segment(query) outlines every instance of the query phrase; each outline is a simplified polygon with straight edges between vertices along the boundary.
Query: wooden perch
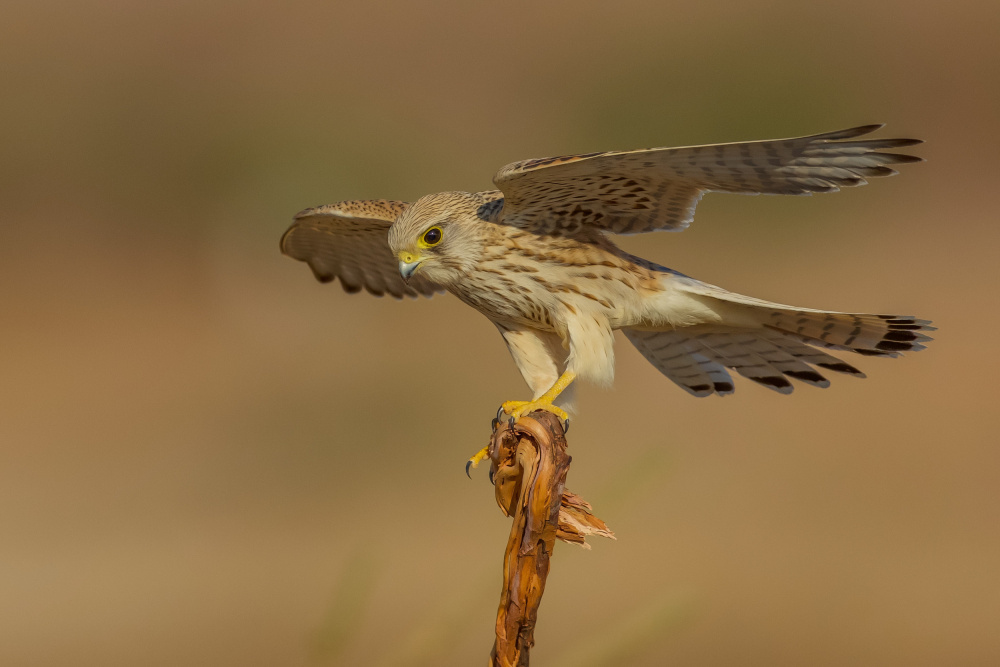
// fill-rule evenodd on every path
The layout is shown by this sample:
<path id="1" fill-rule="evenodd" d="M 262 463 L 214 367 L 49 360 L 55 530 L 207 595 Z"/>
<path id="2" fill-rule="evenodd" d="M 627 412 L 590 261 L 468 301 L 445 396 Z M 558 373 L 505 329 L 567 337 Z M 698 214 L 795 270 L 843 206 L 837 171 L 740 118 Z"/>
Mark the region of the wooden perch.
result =
<path id="1" fill-rule="evenodd" d="M 504 579 L 496 624 L 496 639 L 491 656 L 491 667 L 511 667 L 528 665 L 529 650 L 534 645 L 533 632 L 556 538 L 589 548 L 584 539 L 589 535 L 598 535 L 614 539 L 614 535 L 601 520 L 591 513 L 591 506 L 564 487 L 571 459 L 566 452 L 567 444 L 560 419 L 547 411 L 537 411 L 520 419 L 512 426 L 506 422 L 496 421 L 488 450 L 497 503 L 505 515 L 514 517 L 504 557 Z"/>

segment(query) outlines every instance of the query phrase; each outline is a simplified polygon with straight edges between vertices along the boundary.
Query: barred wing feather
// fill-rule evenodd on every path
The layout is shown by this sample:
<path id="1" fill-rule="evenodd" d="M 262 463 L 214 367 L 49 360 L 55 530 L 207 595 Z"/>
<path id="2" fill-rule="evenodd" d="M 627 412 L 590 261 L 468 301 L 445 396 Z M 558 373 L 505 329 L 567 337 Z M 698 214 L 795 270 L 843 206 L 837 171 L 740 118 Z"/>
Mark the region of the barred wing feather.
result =
<path id="1" fill-rule="evenodd" d="M 869 125 L 850 129 L 790 139 L 669 148 L 603 152 L 522 161 L 505 166 L 494 177 L 495 184 L 505 194 L 502 222 L 546 234 L 573 234 L 590 227 L 624 235 L 660 230 L 681 231 L 692 221 L 696 205 L 704 193 L 712 191 L 749 194 L 785 194 L 802 195 L 864 185 L 870 177 L 890 176 L 897 173 L 890 165 L 923 161 L 920 157 L 879 151 L 922 143 L 914 139 L 856 139 L 883 126 Z"/>
<path id="2" fill-rule="evenodd" d="M 412 276 L 408 283 L 403 281 L 398 269 L 398 262 L 390 250 L 387 239 L 388 231 L 395 219 L 410 205 L 406 202 L 379 200 L 354 200 L 308 209 L 296 214 L 294 222 L 281 239 L 281 249 L 284 254 L 307 263 L 319 281 L 328 282 L 338 278 L 346 292 L 356 292 L 363 289 L 377 296 L 388 294 L 396 298 L 434 295 L 445 290 L 418 275 Z"/>

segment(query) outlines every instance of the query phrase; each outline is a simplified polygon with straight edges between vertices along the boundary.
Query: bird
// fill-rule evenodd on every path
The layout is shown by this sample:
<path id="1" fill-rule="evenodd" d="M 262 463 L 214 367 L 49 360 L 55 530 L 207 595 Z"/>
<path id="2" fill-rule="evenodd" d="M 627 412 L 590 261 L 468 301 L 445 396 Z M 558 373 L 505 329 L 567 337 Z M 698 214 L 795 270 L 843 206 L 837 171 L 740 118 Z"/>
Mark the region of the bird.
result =
<path id="1" fill-rule="evenodd" d="M 352 200 L 301 210 L 280 241 L 282 253 L 306 263 L 322 283 L 338 279 L 347 292 L 366 291 L 399 299 L 448 292 L 487 317 L 496 326 L 531 393 L 531 399 L 505 401 L 498 412 L 512 420 L 538 409 L 553 412 L 568 424 L 569 389 L 577 380 L 608 386 L 614 378 L 614 331 L 619 330 L 659 372 L 695 397 L 731 395 L 736 389 L 730 371 L 780 394 L 791 394 L 797 382 L 824 388 L 830 384 L 822 371 L 864 377 L 862 371 L 829 352 L 846 351 L 866 356 L 891 357 L 924 349 L 932 322 L 907 315 L 836 312 L 785 305 L 735 293 L 623 251 L 612 236 L 686 229 L 704 193 L 809 195 L 865 185 L 870 178 L 896 175 L 894 166 L 924 161 L 921 157 L 886 151 L 921 144 L 922 140 L 868 138 L 882 123 L 788 139 L 589 153 L 525 160 L 502 167 L 493 178 L 495 189 L 472 193 L 452 191 L 427 195 L 414 201 Z M 469 463 L 477 464 L 486 454 L 480 451 Z"/>

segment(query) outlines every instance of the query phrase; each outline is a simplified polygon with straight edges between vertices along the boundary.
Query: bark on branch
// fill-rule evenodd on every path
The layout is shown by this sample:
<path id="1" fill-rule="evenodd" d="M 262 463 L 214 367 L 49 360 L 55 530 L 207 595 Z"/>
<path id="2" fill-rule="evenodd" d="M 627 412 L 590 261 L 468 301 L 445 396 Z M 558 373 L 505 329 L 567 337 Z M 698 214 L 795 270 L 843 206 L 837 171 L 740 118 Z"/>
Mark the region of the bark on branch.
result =
<path id="1" fill-rule="evenodd" d="M 497 502 L 504 514 L 514 518 L 504 557 L 504 581 L 496 623 L 496 639 L 491 656 L 490 666 L 503 667 L 525 666 L 529 664 L 529 652 L 534 643 L 533 633 L 556 538 L 589 548 L 584 539 L 590 534 L 614 539 L 614 535 L 601 520 L 592 514 L 590 505 L 564 488 L 571 458 L 566 452 L 567 444 L 560 419 L 547 411 L 537 411 L 520 419 L 512 426 L 505 422 L 496 422 L 488 449 Z"/>

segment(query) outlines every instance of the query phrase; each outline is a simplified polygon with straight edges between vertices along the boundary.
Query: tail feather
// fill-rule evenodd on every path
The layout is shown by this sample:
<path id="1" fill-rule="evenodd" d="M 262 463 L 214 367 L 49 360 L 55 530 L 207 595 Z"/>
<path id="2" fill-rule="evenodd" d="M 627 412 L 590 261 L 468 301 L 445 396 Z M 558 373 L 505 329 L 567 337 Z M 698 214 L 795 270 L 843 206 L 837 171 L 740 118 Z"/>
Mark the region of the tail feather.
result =
<path id="1" fill-rule="evenodd" d="M 695 298 L 719 317 L 721 321 L 659 330 L 624 329 L 624 333 L 646 358 L 666 376 L 696 396 L 733 393 L 733 384 L 727 368 L 763 386 L 783 394 L 792 393 L 794 386 L 788 377 L 823 389 L 831 384 L 818 370 L 824 370 L 864 378 L 864 372 L 828 353 L 823 349 L 846 350 L 868 356 L 898 357 L 902 352 L 922 350 L 931 338 L 925 333 L 935 329 L 929 321 L 907 316 L 830 312 L 782 305 L 738 294 L 673 273 L 670 278 L 673 286 Z"/>
<path id="2" fill-rule="evenodd" d="M 722 316 L 722 324 L 739 322 L 744 327 L 752 323 L 786 334 L 791 334 L 810 345 L 859 353 L 863 355 L 897 357 L 901 352 L 922 350 L 931 338 L 922 332 L 935 330 L 930 321 L 901 315 L 843 313 L 783 305 L 727 291 L 719 287 L 684 276 L 674 275 L 671 283 L 682 291 L 699 299 Z"/>
<path id="3" fill-rule="evenodd" d="M 756 336 L 738 333 L 724 332 L 721 333 L 705 333 L 696 335 L 695 340 L 701 347 L 706 355 L 725 367 L 733 369 L 742 376 L 785 395 L 793 391 L 793 386 L 783 373 L 757 351 Z"/>
<path id="4" fill-rule="evenodd" d="M 700 347 L 694 340 L 676 331 L 648 331 L 633 329 L 625 329 L 623 333 L 643 355 L 649 361 L 668 378 L 696 397 L 702 397 L 717 393 L 723 396 L 734 392 L 734 386 L 731 377 L 722 365 L 710 359 L 699 351 Z"/>
<path id="5" fill-rule="evenodd" d="M 811 366 L 864 377 L 860 371 L 832 356 L 802 343 L 788 335 L 762 329 L 754 330 L 701 325 L 666 331 L 624 329 L 625 335 L 650 362 L 667 377 L 694 395 L 699 397 L 713 394 L 728 395 L 735 390 L 727 368 L 756 383 L 783 394 L 790 394 L 794 388 L 788 377 L 822 388 L 829 386 L 829 381 Z"/>
<path id="6" fill-rule="evenodd" d="M 744 346 L 755 353 L 777 371 L 785 375 L 819 387 L 825 387 L 829 385 L 829 381 L 786 348 L 784 340 L 780 339 L 770 339 L 754 332 L 734 335 L 736 343 Z"/>
<path id="7" fill-rule="evenodd" d="M 800 360 L 805 364 L 840 373 L 848 374 L 861 378 L 867 377 L 863 372 L 851 365 L 839 359 L 805 343 L 796 338 L 782 332 L 766 331 L 760 335 L 776 345 L 795 358 Z"/>
<path id="8" fill-rule="evenodd" d="M 764 314 L 764 326 L 788 334 L 796 335 L 805 342 L 829 348 L 852 351 L 871 356 L 884 356 L 895 357 L 905 351 L 918 351 L 926 348 L 922 343 L 932 339 L 921 332 L 934 329 L 927 320 L 919 320 L 910 316 L 855 314 L 780 309 Z"/>

